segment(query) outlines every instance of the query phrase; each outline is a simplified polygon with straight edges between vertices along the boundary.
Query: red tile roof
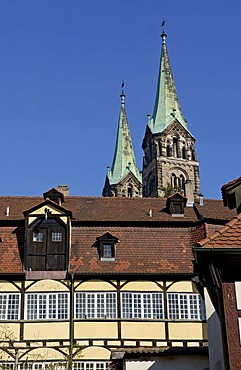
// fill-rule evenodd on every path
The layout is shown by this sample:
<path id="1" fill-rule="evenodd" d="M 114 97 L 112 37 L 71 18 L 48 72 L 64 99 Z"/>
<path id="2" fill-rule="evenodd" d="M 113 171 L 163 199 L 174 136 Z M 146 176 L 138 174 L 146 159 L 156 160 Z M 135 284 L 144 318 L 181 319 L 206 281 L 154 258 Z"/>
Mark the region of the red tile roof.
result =
<path id="1" fill-rule="evenodd" d="M 71 196 L 65 197 L 65 201 L 61 206 L 72 212 L 74 220 L 83 221 L 145 221 L 150 222 L 157 221 L 184 222 L 197 220 L 197 215 L 194 208 L 190 207 L 185 207 L 185 217 L 173 217 L 166 211 L 166 199 L 158 198 L 130 198 L 86 197 Z M 9 197 L 0 197 L 0 220 L 24 220 L 23 212 L 34 207 L 43 201 L 43 197 Z M 202 216 L 208 219 L 214 219 L 228 221 L 235 215 L 235 212 L 223 207 L 221 200 L 213 200 L 205 199 L 203 207 L 195 202 L 195 207 Z M 6 216 L 6 210 L 9 206 L 9 216 Z M 149 216 L 149 210 L 152 210 L 152 217 Z"/>
<path id="2" fill-rule="evenodd" d="M 165 208 L 166 199 L 154 198 L 114 198 L 80 197 L 66 197 L 62 207 L 72 212 L 73 220 L 79 222 L 72 222 L 70 256 L 70 271 L 81 274 L 143 274 L 192 274 L 192 249 L 194 244 L 205 237 L 204 223 L 196 222 L 203 217 L 217 224 L 222 224 L 233 217 L 234 212 L 224 208 L 220 200 L 204 200 L 204 206 L 196 205 L 197 209 L 190 207 L 185 207 L 185 217 L 172 217 Z M 24 237 L 24 227 L 14 221 L 24 220 L 23 212 L 28 210 L 43 202 L 43 197 L 0 197 L 0 239 L 0 273 L 19 273 L 24 272 L 23 265 Z M 107 231 L 121 241 L 116 244 L 116 262 L 100 262 L 95 240 Z M 5 213 L 8 206 L 10 211 L 9 216 Z M 152 212 L 152 217 L 148 216 L 150 208 Z"/>
<path id="3" fill-rule="evenodd" d="M 223 227 L 218 230 L 210 236 L 206 238 L 197 244 L 198 246 L 206 248 L 241 248 L 241 214 L 240 214 L 235 217 Z"/>

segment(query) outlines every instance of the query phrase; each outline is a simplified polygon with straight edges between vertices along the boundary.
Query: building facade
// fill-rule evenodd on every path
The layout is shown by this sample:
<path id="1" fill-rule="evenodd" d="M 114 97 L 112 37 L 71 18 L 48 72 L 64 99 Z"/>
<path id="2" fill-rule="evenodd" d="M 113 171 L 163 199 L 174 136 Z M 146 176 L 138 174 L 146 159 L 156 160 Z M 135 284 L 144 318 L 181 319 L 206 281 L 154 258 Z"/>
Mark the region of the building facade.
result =
<path id="1" fill-rule="evenodd" d="M 201 240 L 212 227 L 219 227 L 232 217 L 233 212 L 223 209 L 220 201 L 205 201 L 203 205 L 197 204 L 193 207 L 186 207 L 186 197 L 174 195 L 167 200 L 158 198 L 101 197 L 97 198 L 65 196 L 56 189 L 51 189 L 39 197 L 0 197 L 0 333 L 1 366 L 11 369 L 43 369 L 51 367 L 67 367 L 81 370 L 114 368 L 139 369 L 171 369 L 174 363 L 177 370 L 182 370 L 185 366 L 192 370 L 208 367 L 206 319 L 203 300 L 193 279 L 192 249 L 195 242 Z"/>
<path id="2" fill-rule="evenodd" d="M 240 271 L 241 263 L 241 212 L 241 177 L 222 186 L 223 201 L 225 206 L 237 210 L 237 215 L 222 228 L 197 244 L 194 249 L 195 263 L 195 270 L 199 277 L 201 283 L 207 290 L 219 319 L 221 330 L 221 335 L 222 341 L 212 344 L 210 339 L 210 360 L 213 356 L 216 361 L 213 361 L 213 369 L 237 370 L 240 369 L 241 341 L 241 275 Z M 215 351 L 215 347 L 223 347 L 223 354 L 217 358 Z"/>

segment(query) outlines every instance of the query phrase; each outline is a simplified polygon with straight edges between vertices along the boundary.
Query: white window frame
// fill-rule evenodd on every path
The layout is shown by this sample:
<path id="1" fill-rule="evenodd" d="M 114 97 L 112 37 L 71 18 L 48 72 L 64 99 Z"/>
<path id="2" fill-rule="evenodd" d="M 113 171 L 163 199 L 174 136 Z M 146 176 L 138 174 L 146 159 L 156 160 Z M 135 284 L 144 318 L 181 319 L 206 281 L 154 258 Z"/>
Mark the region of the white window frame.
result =
<path id="1" fill-rule="evenodd" d="M 20 302 L 21 296 L 20 298 L 20 293 L 0 293 L 0 304 L 1 302 L 0 311 L 0 320 L 19 320 L 20 316 Z M 17 306 L 15 309 L 15 305 L 17 301 Z M 12 301 L 13 297 L 14 295 L 14 301 L 13 299 Z"/>
<path id="2" fill-rule="evenodd" d="M 62 361 L 51 361 L 41 362 L 39 361 L 35 362 L 28 361 L 27 363 L 25 362 L 19 362 L 17 368 L 19 370 L 47 370 L 50 368 L 54 370 L 65 370 L 67 364 Z M 72 368 L 72 370 L 108 370 L 110 365 L 110 362 L 104 361 L 73 361 Z M 16 365 L 12 362 L 0 362 L 0 368 L 2 367 L 7 370 L 14 370 Z"/>
<path id="3" fill-rule="evenodd" d="M 52 242 L 62 242 L 62 232 L 52 232 Z"/>
<path id="4" fill-rule="evenodd" d="M 65 292 L 57 292 L 59 293 L 52 292 L 44 293 L 38 292 L 38 293 L 35 292 L 31 293 L 27 293 L 25 303 L 25 319 L 28 320 L 69 320 L 69 308 L 70 304 L 69 299 L 69 293 Z M 32 297 L 32 302 L 29 301 Z M 32 309 L 30 304 L 32 303 Z M 29 311 L 32 310 L 32 312 Z"/>
<path id="5" fill-rule="evenodd" d="M 167 294 L 168 318 L 174 320 L 206 320 L 205 309 L 205 304 L 200 295 L 201 294 L 191 293 L 172 292 Z"/>
<path id="6" fill-rule="evenodd" d="M 121 292 L 121 317 L 125 319 L 164 319 L 164 298 L 162 292 L 151 292 L 153 293 L 145 292 Z M 159 300 L 158 304 L 154 301 L 157 299 Z"/>
<path id="7" fill-rule="evenodd" d="M 73 364 L 72 369 L 75 370 L 108 370 L 110 365 L 110 363 L 105 361 L 74 361 Z"/>
<path id="8" fill-rule="evenodd" d="M 117 318 L 117 297 L 116 292 L 103 292 L 76 292 L 74 298 L 74 305 L 75 319 L 113 319 Z"/>
<path id="9" fill-rule="evenodd" d="M 43 241 L 43 233 L 38 231 L 34 231 L 33 234 L 33 242 L 35 242 L 42 243 Z"/>

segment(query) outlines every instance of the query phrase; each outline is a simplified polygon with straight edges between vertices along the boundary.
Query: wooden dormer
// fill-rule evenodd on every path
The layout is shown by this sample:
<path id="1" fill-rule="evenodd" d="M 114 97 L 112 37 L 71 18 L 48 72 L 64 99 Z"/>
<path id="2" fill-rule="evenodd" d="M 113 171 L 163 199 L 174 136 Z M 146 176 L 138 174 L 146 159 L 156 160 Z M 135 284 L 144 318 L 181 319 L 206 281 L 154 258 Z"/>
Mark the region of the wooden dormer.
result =
<path id="1" fill-rule="evenodd" d="M 49 199 L 56 203 L 60 205 L 63 203 L 64 203 L 64 194 L 56 189 L 57 188 L 53 188 L 47 191 L 48 192 L 43 193 L 43 196 L 44 200 Z"/>
<path id="2" fill-rule="evenodd" d="M 46 199 L 45 201 L 30 209 L 24 212 L 25 220 L 25 255 L 24 262 L 27 278 L 37 279 L 40 278 L 62 278 L 65 276 L 68 269 L 69 261 L 70 237 L 70 225 L 72 213 L 61 206 L 60 206 L 50 199 Z"/>
<path id="3" fill-rule="evenodd" d="M 184 210 L 186 206 L 187 200 L 187 198 L 183 196 L 183 195 L 179 193 L 175 193 L 167 198 L 166 205 L 166 206 L 170 213 L 173 217 L 184 217 L 185 213 Z"/>

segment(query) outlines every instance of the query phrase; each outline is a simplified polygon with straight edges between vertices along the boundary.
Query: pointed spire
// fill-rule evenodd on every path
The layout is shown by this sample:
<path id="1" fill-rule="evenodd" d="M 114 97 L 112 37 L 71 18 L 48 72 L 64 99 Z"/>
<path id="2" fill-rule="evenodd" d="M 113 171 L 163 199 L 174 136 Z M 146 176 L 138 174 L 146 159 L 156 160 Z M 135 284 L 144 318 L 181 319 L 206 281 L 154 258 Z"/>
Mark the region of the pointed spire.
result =
<path id="1" fill-rule="evenodd" d="M 161 132 L 171 123 L 176 119 L 187 129 L 187 124 L 184 118 L 179 104 L 169 58 L 167 49 L 166 42 L 167 35 L 164 29 L 165 21 L 163 18 L 162 25 L 162 32 L 161 36 L 162 40 L 162 47 L 160 64 L 156 96 L 155 104 L 152 118 L 149 123 L 149 126 L 152 132 L 155 133 Z"/>
<path id="2" fill-rule="evenodd" d="M 107 175 L 109 179 L 110 184 L 117 184 L 127 173 L 131 171 L 136 178 L 141 182 L 141 177 L 137 167 L 133 149 L 131 137 L 128 122 L 125 106 L 124 82 L 122 82 L 121 102 L 121 106 L 119 118 L 118 129 L 116 143 L 115 151 L 112 165 L 111 169 Z"/>

